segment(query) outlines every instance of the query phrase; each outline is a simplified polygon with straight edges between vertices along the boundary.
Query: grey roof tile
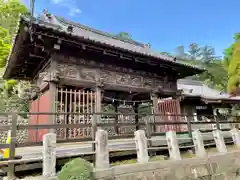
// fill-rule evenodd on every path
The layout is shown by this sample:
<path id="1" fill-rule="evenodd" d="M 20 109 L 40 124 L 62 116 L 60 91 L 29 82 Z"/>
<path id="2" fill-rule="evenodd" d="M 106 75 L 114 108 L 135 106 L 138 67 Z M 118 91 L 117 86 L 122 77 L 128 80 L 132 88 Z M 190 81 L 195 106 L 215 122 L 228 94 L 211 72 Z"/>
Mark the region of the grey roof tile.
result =
<path id="1" fill-rule="evenodd" d="M 218 99 L 225 100 L 223 99 L 230 100 L 240 100 L 240 98 L 239 96 L 235 97 L 230 97 L 230 95 L 226 93 L 221 93 L 220 91 L 213 89 L 209 87 L 203 83 L 199 81 L 186 79 L 179 79 L 177 83 L 177 86 L 179 90 L 183 90 L 183 95 L 185 95 L 191 97 L 199 97 L 207 99 Z"/>
<path id="2" fill-rule="evenodd" d="M 63 32 L 69 35 L 76 37 L 78 37 L 95 42 L 100 43 L 104 45 L 108 45 L 113 47 L 122 49 L 130 52 L 137 53 L 141 55 L 152 57 L 167 61 L 177 65 L 181 65 L 192 68 L 200 70 L 204 70 L 199 67 L 185 63 L 176 61 L 174 61 L 174 57 L 168 56 L 169 55 L 164 55 L 158 52 L 153 51 L 151 48 L 147 47 L 142 44 L 132 40 L 124 40 L 117 37 L 108 33 L 103 32 L 89 27 L 60 18 L 53 15 L 52 14 L 50 19 L 43 15 L 38 19 L 34 19 L 33 23 L 35 23 L 41 26 L 44 26 L 48 28 L 51 28 L 60 32 Z M 73 28 L 73 32 L 71 33 L 66 30 L 70 26 L 74 27 Z M 31 19 L 28 17 L 24 16 L 23 19 L 28 21 Z"/>

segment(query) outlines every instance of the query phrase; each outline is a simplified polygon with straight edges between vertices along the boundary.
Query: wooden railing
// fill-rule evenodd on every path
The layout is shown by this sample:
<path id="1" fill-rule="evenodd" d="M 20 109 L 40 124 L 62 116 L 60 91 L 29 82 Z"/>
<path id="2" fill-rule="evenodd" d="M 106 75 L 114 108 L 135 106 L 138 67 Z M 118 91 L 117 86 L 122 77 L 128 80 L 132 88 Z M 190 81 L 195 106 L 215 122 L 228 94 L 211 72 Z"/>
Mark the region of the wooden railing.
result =
<path id="1" fill-rule="evenodd" d="M 79 130 L 88 128 L 90 132 L 95 132 L 100 128 L 107 131 L 109 139 L 130 138 L 134 137 L 134 132 L 137 130 L 145 130 L 147 138 L 149 139 L 153 136 L 158 136 L 165 135 L 166 132 L 170 130 L 172 131 L 177 130 L 176 134 L 188 134 L 190 139 L 192 136 L 192 132 L 194 129 L 198 129 L 202 132 L 210 132 L 214 130 L 213 125 L 219 130 L 225 131 L 229 131 L 231 129 L 230 124 L 240 124 L 240 121 L 219 121 L 217 117 L 214 115 L 211 121 L 186 121 L 190 115 L 171 115 L 174 116 L 178 116 L 183 121 L 175 122 L 167 121 L 155 122 L 154 120 L 156 116 L 167 116 L 162 114 L 152 114 L 142 115 L 140 116 L 146 118 L 140 118 L 138 122 L 133 121 L 128 122 L 130 118 L 126 118 L 126 121 L 114 121 L 110 118 L 106 122 L 106 115 L 107 116 L 111 116 L 132 117 L 136 117 L 141 115 L 137 114 L 120 114 L 98 113 L 85 114 L 73 113 L 46 113 L 48 112 L 40 113 L 28 113 L 28 115 L 52 115 L 57 116 L 70 114 L 76 116 L 92 116 L 92 122 L 87 124 L 78 123 L 62 124 L 34 124 L 22 125 L 17 123 L 18 116 L 26 113 L 1 113 L 1 115 L 11 116 L 12 120 L 10 125 L 0 125 L 0 131 L 6 131 L 11 130 L 11 144 L 4 143 L 0 144 L 0 149 L 10 148 L 9 158 L 6 160 L 14 160 L 16 151 L 14 150 L 18 147 L 35 146 L 41 145 L 44 143 L 41 141 L 27 141 L 23 143 L 17 143 L 17 132 L 27 128 L 27 131 L 36 130 L 41 133 L 56 132 L 56 129 L 71 129 L 74 133 L 78 133 Z M 57 143 L 71 142 L 94 141 L 96 137 L 91 133 L 86 136 L 74 136 L 78 138 L 73 138 L 63 139 L 57 138 Z M 9 171 L 10 176 L 14 174 L 14 164 L 9 161 Z M 181 128 L 173 129 L 176 125 L 185 128 Z M 221 128 L 221 125 L 226 125 L 229 126 L 225 128 Z M 95 149 L 95 144 L 93 144 L 93 152 Z M 157 127 L 163 127 L 161 128 L 155 128 Z M 45 134 L 39 134 L 43 136 Z M 101 117 L 105 117 L 105 118 L 98 118 Z M 115 130 L 118 129 L 118 132 Z"/>

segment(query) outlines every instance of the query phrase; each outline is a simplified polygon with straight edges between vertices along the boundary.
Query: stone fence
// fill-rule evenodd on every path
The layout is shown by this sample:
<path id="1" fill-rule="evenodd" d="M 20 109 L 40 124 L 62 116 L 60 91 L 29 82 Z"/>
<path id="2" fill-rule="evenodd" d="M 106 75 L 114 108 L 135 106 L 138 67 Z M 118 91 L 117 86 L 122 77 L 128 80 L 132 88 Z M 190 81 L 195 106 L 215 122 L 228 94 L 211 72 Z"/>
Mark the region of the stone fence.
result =
<path id="1" fill-rule="evenodd" d="M 28 130 L 26 129 L 20 129 L 22 130 L 17 130 L 16 134 L 17 136 L 17 143 L 20 144 L 25 144 L 23 143 L 27 142 L 28 138 Z M 12 123 L 12 116 L 10 115 L 8 116 L 7 114 L 6 116 L 0 115 L 0 125 L 11 125 Z M 8 132 L 6 131 L 0 131 L 0 144 L 4 144 L 6 143 L 7 137 Z M 24 118 L 20 116 L 18 116 L 17 119 L 17 125 L 28 125 L 28 119 Z"/>
<path id="2" fill-rule="evenodd" d="M 166 134 L 167 148 L 169 152 L 170 160 L 149 162 L 148 141 L 152 141 L 152 139 L 146 139 L 145 131 L 141 130 L 136 131 L 134 140 L 136 145 L 137 157 L 137 161 L 138 163 L 130 165 L 124 165 L 112 167 L 110 165 L 109 158 L 108 139 L 108 135 L 105 130 L 99 129 L 96 133 L 96 138 L 94 143 L 96 144 L 95 159 L 95 176 L 96 180 L 158 180 L 174 179 L 178 180 L 195 179 L 213 179 L 217 180 L 232 179 L 236 179 L 240 171 L 240 151 L 228 152 L 224 139 L 220 130 L 213 131 L 213 136 L 218 153 L 209 157 L 205 149 L 202 135 L 199 130 L 194 130 L 192 136 L 196 157 L 186 159 L 182 159 L 179 148 L 178 139 L 175 131 L 168 131 Z M 43 171 L 41 179 L 56 179 L 56 134 L 52 133 L 44 134 L 43 147 Z M 232 129 L 231 131 L 233 141 L 237 147 L 240 147 L 240 133 L 238 129 Z M 35 177 L 34 179 L 39 179 Z"/>

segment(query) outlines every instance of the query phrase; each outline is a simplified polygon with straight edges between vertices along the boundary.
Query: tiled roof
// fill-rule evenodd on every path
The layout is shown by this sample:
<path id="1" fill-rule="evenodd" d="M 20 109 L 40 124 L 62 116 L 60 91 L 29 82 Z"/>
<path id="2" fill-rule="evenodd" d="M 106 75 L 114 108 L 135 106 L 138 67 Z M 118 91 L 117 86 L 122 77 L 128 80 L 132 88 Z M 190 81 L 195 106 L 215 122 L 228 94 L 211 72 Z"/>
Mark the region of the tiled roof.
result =
<path id="1" fill-rule="evenodd" d="M 203 83 L 199 81 L 186 79 L 179 79 L 177 83 L 178 89 L 183 91 L 183 95 L 190 97 L 200 97 L 206 99 L 210 99 L 214 100 L 215 99 L 223 100 L 240 100 L 240 97 L 231 97 L 229 94 L 225 93 L 221 93 L 220 91 L 213 89 L 209 87 Z"/>
<path id="2" fill-rule="evenodd" d="M 124 39 L 118 37 L 105 32 L 100 31 L 83 25 L 78 23 L 72 22 L 59 17 L 53 16 L 55 15 L 50 15 L 50 19 L 46 14 L 42 14 L 38 19 L 34 18 L 33 23 L 61 32 L 65 33 L 73 37 L 82 38 L 86 40 L 90 40 L 90 41 L 113 47 L 134 53 L 138 53 L 140 55 L 156 58 L 166 61 L 167 61 L 173 64 L 185 66 L 191 68 L 193 68 L 197 70 L 203 70 L 201 68 L 181 62 L 178 62 L 178 60 L 174 61 L 175 58 L 167 55 L 164 55 L 158 52 L 154 52 L 152 49 L 141 43 L 132 40 L 128 40 Z M 71 33 L 67 30 L 69 26 L 73 27 L 73 31 Z M 23 19 L 26 21 L 30 21 L 29 17 L 24 16 Z"/>

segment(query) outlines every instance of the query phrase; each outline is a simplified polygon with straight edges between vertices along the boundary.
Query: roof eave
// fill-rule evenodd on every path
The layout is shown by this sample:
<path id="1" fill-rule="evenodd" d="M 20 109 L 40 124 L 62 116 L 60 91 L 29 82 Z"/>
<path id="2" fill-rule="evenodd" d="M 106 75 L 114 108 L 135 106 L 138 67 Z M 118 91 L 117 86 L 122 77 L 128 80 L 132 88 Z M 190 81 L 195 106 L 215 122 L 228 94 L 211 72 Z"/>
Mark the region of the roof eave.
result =
<path id="1" fill-rule="evenodd" d="M 107 46 L 107 45 L 112 47 L 118 49 L 131 52 L 132 53 L 147 57 L 149 57 L 157 59 L 163 60 L 167 63 L 192 69 L 194 71 L 198 71 L 194 74 L 200 73 L 205 71 L 205 70 L 198 67 L 194 67 L 194 66 L 183 63 L 177 61 L 169 60 L 174 58 L 166 55 L 161 55 L 161 58 L 157 56 L 147 54 L 143 53 L 135 52 L 127 49 L 123 49 L 123 48 L 110 45 L 107 44 L 102 42 L 96 42 L 96 41 L 91 39 L 87 39 L 83 37 L 77 36 L 67 32 L 62 31 L 55 26 L 50 24 L 46 22 L 42 22 L 45 27 L 45 28 L 50 29 L 54 31 L 59 33 L 63 33 L 69 36 L 72 36 L 73 38 L 82 39 L 86 40 L 93 43 L 99 43 L 99 44 Z M 23 16 L 23 18 L 25 21 L 29 21 L 30 19 L 27 17 Z M 39 20 L 35 18 L 36 21 L 42 21 L 40 20 Z M 36 24 L 36 22 L 32 22 Z M 37 24 L 37 25 L 42 26 L 38 24 Z"/>
<path id="2" fill-rule="evenodd" d="M 172 64 L 170 65 L 176 66 L 182 69 L 187 69 L 188 71 L 187 75 L 186 76 L 184 75 L 183 77 L 189 76 L 201 73 L 205 71 L 205 70 L 200 68 L 191 66 L 189 65 L 174 61 L 170 61 L 168 57 L 165 55 L 164 57 L 166 56 L 166 60 L 165 58 L 163 58 L 162 59 L 156 56 L 145 54 L 143 52 L 143 54 L 136 52 L 130 51 L 132 50 L 123 49 L 120 47 L 111 46 L 113 48 L 114 48 L 118 49 L 122 51 L 126 51 L 130 52 L 134 54 L 137 54 L 142 56 L 149 57 L 163 61 L 167 64 Z M 10 63 L 14 61 L 14 58 L 12 52 L 15 52 L 16 50 L 16 42 L 20 33 L 19 31 L 20 27 L 20 23 L 24 22 L 22 21 L 29 23 L 29 22 L 31 19 L 31 17 L 21 16 L 18 26 L 17 33 L 14 39 L 13 44 L 11 51 L 11 52 L 7 61 L 6 68 L 3 75 L 4 78 L 9 79 L 11 78 L 11 75 L 9 71 L 11 70 Z M 34 19 L 32 23 L 33 23 L 39 27 L 44 27 L 45 29 L 49 29 L 54 31 L 55 32 L 59 33 L 63 33 L 67 36 L 72 36 L 72 38 L 81 39 L 87 40 L 88 41 L 92 43 L 98 43 L 105 46 L 110 46 L 110 45 L 100 42 L 96 42 L 96 41 L 90 39 L 86 39 L 83 37 L 77 36 L 70 33 L 64 32 L 62 31 L 57 27 L 48 23 L 42 21 L 35 18 Z M 40 21 L 44 24 L 41 24 L 37 23 Z"/>

